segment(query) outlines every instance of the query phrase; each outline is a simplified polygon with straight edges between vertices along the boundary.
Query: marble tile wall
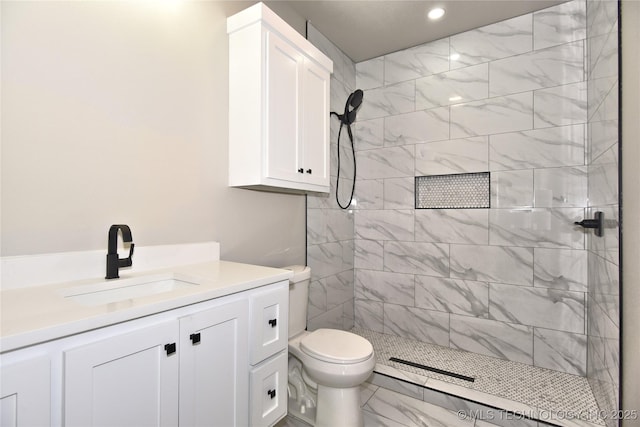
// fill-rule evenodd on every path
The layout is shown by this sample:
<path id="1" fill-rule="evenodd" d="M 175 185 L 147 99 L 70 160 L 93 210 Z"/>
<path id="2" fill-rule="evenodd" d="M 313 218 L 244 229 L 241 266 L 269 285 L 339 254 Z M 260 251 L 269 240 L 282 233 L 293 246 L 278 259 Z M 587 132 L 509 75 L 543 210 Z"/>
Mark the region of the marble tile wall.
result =
<path id="1" fill-rule="evenodd" d="M 619 288 L 618 137 L 618 2 L 603 0 L 587 0 L 586 52 L 586 78 L 588 110 L 586 156 L 589 204 L 587 211 L 591 218 L 596 210 L 605 214 L 605 232 L 603 238 L 588 234 L 586 244 L 588 255 L 587 334 L 587 377 L 601 410 L 614 413 L 619 407 L 619 337 L 620 333 Z M 616 425 L 615 420 L 606 420 L 608 426 Z"/>
<path id="2" fill-rule="evenodd" d="M 346 130 L 341 136 L 340 169 L 340 185 L 336 187 L 338 160 L 336 143 L 338 135 L 339 123 L 337 119 L 331 118 L 331 191 L 329 195 L 311 194 L 307 195 L 307 264 L 311 269 L 311 279 L 308 310 L 308 329 L 313 330 L 324 327 L 349 330 L 354 326 L 354 217 L 352 209 L 343 210 L 338 207 L 336 200 L 336 188 L 342 205 L 348 204 L 352 184 L 353 168 L 353 156 L 349 147 Z M 331 79 L 330 107 L 332 111 L 342 113 L 349 94 L 355 90 L 355 64 L 330 41 L 308 22 L 307 29 L 307 39 L 333 60 L 334 70 Z M 371 203 L 375 203 L 375 192 L 371 193 Z"/>
<path id="3" fill-rule="evenodd" d="M 615 119 L 614 79 L 604 70 L 602 62 L 615 63 L 606 47 L 618 45 L 604 37 L 611 29 L 600 16 L 588 22 L 586 0 L 573 1 L 357 64 L 355 84 L 366 92 L 356 127 L 358 169 L 354 226 L 355 326 L 583 376 L 587 374 L 587 319 L 608 310 L 609 295 L 602 295 L 595 307 L 587 304 L 588 276 L 611 274 L 616 240 L 593 241 L 573 222 L 584 218 L 594 198 L 612 212 L 615 201 L 605 183 L 616 183 Z M 490 209 L 415 210 L 414 176 L 490 171 L 492 197 Z M 603 363 L 608 363 L 605 341 L 589 340 L 590 351 L 596 351 Z M 599 30 L 599 48 L 587 39 L 587 24 Z M 614 327 L 604 319 L 598 324 L 603 331 Z M 593 94 L 601 102 L 601 108 L 591 108 Z M 594 257 L 599 259 L 598 268 L 586 269 Z M 599 52 L 601 60 L 593 60 L 589 49 Z M 594 180 L 604 183 L 591 189 Z M 592 84 L 590 75 L 601 85 Z"/>

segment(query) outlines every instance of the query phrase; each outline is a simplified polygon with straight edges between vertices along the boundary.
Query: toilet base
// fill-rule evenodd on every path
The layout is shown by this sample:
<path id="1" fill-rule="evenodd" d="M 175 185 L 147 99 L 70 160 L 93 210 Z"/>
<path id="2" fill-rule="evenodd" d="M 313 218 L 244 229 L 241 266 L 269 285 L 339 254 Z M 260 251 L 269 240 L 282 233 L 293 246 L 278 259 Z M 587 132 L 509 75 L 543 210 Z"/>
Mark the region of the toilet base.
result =
<path id="1" fill-rule="evenodd" d="M 318 390 L 316 420 L 315 427 L 333 427 L 337 426 L 348 427 L 363 427 L 364 423 L 362 411 L 360 404 L 360 387 L 344 388 L 331 388 L 318 384 Z"/>

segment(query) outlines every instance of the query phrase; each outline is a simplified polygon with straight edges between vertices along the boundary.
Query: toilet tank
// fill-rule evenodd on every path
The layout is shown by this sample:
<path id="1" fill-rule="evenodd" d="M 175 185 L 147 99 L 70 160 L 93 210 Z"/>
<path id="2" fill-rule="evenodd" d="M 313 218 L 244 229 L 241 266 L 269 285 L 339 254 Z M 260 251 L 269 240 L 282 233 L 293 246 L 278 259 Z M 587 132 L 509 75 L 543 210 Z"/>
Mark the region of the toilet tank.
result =
<path id="1" fill-rule="evenodd" d="M 299 334 L 306 329 L 308 299 L 310 276 L 310 269 L 308 266 L 294 265 L 283 268 L 293 271 L 293 276 L 290 280 L 289 287 L 289 338 Z"/>

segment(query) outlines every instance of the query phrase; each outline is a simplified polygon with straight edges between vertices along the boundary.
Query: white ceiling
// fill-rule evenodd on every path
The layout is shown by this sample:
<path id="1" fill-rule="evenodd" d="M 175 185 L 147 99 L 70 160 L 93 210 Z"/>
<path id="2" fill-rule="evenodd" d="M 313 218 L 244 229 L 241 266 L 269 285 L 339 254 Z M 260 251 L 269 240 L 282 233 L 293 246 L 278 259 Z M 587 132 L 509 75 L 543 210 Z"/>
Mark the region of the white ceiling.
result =
<path id="1" fill-rule="evenodd" d="M 334 43 L 356 63 L 372 58 L 438 39 L 562 3 L 567 0 L 418 0 L 414 1 L 396 0 L 354 0 L 342 1 L 298 0 L 286 2 L 298 13 Z M 443 18 L 438 21 L 429 21 L 426 17 L 427 12 L 434 6 L 443 7 L 447 12 Z"/>

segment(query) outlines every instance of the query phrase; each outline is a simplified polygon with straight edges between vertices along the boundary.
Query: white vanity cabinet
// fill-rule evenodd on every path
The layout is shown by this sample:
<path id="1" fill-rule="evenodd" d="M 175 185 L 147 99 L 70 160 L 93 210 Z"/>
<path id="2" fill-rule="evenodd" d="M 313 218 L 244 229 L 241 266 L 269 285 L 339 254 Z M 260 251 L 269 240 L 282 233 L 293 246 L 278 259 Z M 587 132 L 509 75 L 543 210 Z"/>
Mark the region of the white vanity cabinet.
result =
<path id="1" fill-rule="evenodd" d="M 1 426 L 136 426 L 224 426 L 273 425 L 286 415 L 288 279 L 271 284 L 122 322 L 4 353 L 0 357 Z M 253 358 L 255 343 L 265 343 L 258 360 Z"/>
<path id="2" fill-rule="evenodd" d="M 259 3 L 227 19 L 227 29 L 229 36 L 229 185 L 264 190 L 290 192 L 329 192 L 330 180 L 329 102 L 330 80 L 333 64 L 328 58 L 263 4 Z"/>
<path id="3" fill-rule="evenodd" d="M 47 426 L 51 424 L 51 370 L 49 356 L 39 356 L 26 360 L 9 356 L 10 360 L 0 359 L 0 427 L 18 427 Z"/>
<path id="4" fill-rule="evenodd" d="M 131 332 L 102 339 L 64 352 L 64 425 L 69 427 L 102 426 L 177 426 L 178 422 L 179 355 L 177 351 L 178 333 L 178 323 L 174 320 L 147 327 Z"/>

